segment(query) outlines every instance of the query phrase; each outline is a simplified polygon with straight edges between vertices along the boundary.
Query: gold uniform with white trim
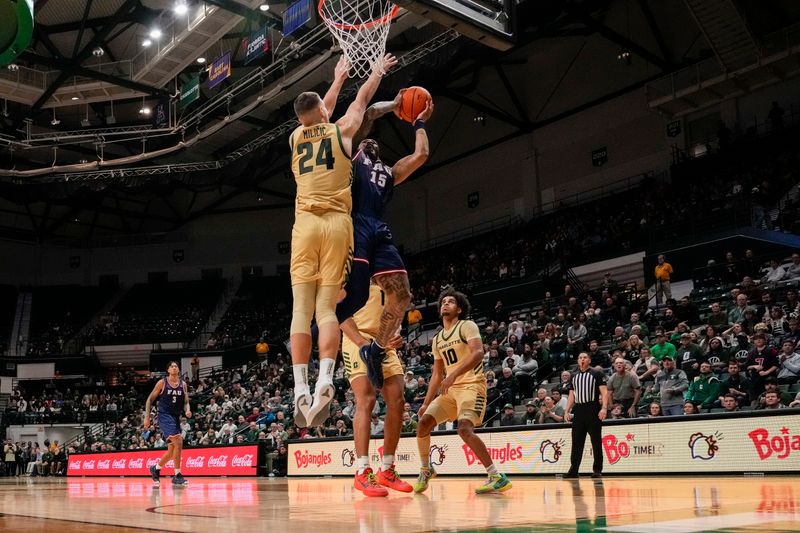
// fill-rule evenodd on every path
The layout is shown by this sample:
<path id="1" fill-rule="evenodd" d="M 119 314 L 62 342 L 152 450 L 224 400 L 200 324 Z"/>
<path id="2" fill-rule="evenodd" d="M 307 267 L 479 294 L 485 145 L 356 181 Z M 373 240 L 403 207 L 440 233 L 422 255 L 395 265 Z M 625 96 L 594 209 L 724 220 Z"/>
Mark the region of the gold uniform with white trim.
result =
<path id="1" fill-rule="evenodd" d="M 380 325 L 380 317 L 383 310 L 385 295 L 378 285 L 372 284 L 367 302 L 353 317 L 359 331 L 365 338 L 373 339 L 377 336 Z M 366 367 L 360 357 L 358 346 L 349 339 L 348 335 L 343 335 L 342 346 L 342 353 L 348 379 L 352 382 L 355 379 L 367 375 Z M 386 351 L 386 356 L 382 364 L 382 368 L 385 379 L 398 375 L 404 375 L 404 370 L 402 364 L 395 350 L 391 349 Z"/>
<path id="2" fill-rule="evenodd" d="M 322 285 L 332 285 L 343 286 L 350 269 L 353 251 L 353 231 L 351 215 L 352 200 L 351 187 L 353 176 L 351 159 L 345 152 L 339 127 L 332 123 L 322 123 L 307 127 L 300 126 L 290 135 L 290 145 L 292 152 L 292 169 L 297 187 L 295 221 L 292 231 L 292 240 L 290 270 L 292 284 L 318 282 Z"/>
<path id="3" fill-rule="evenodd" d="M 447 421 L 469 420 L 476 426 L 480 425 L 485 414 L 487 390 L 486 380 L 483 370 L 483 358 L 476 365 L 459 376 L 446 394 L 439 396 L 433 400 L 425 412 L 435 418 L 437 424 Z M 481 339 L 477 324 L 469 320 L 460 320 L 449 330 L 442 330 L 434 337 L 432 344 L 434 359 L 443 360 L 446 376 L 471 356 L 469 341 L 476 338 Z"/>

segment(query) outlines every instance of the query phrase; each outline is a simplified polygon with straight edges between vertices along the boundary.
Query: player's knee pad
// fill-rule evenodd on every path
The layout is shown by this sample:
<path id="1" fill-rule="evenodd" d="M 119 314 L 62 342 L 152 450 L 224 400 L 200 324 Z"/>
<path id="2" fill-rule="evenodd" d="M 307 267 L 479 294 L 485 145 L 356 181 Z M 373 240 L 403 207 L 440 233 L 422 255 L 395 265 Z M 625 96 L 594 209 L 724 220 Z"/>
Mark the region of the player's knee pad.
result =
<path id="1" fill-rule="evenodd" d="M 369 264 L 358 261 L 354 261 L 347 286 L 345 287 L 346 293 L 345 299 L 339 302 L 336 308 L 336 315 L 339 323 L 343 322 L 352 316 L 365 305 L 369 297 L 370 274 L 369 269 Z"/>
<path id="2" fill-rule="evenodd" d="M 290 330 L 291 334 L 301 333 L 310 334 L 311 321 L 314 314 L 316 283 L 302 283 L 292 286 L 293 300 L 292 318 Z"/>
<path id="3" fill-rule="evenodd" d="M 339 286 L 330 285 L 328 286 L 320 286 L 317 288 L 316 297 L 315 316 L 317 324 L 320 326 L 333 322 L 338 324 L 336 313 L 336 301 L 339 290 Z"/>

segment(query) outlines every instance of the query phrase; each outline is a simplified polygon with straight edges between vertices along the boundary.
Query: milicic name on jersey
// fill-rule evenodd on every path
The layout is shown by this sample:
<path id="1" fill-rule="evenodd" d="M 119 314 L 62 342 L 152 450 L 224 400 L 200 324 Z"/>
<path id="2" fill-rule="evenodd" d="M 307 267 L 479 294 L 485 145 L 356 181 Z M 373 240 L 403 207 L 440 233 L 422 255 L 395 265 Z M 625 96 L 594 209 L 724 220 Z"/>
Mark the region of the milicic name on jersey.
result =
<path id="1" fill-rule="evenodd" d="M 305 140 L 313 138 L 322 136 L 326 134 L 326 127 L 322 125 L 316 125 L 304 130 L 303 133 L 303 139 Z"/>

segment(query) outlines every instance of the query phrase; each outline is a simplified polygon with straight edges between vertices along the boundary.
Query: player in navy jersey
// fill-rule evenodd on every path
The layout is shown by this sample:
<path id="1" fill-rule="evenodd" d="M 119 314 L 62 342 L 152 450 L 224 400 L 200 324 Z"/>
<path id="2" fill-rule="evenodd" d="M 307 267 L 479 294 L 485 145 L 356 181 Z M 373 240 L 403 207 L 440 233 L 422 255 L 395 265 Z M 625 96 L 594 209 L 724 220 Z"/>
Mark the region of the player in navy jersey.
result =
<path id="1" fill-rule="evenodd" d="M 428 159 L 429 147 L 425 124 L 434 110 L 431 101 L 414 121 L 415 149 L 412 154 L 402 158 L 392 167 L 380 160 L 379 144 L 369 137 L 359 143 L 357 152 L 353 158 L 353 195 L 354 259 L 344 298 L 337 307 L 337 317 L 345 334 L 360 348 L 360 355 L 366 364 L 370 381 L 379 389 L 383 384 L 382 362 L 385 356 L 385 347 L 398 331 L 411 298 L 410 288 L 406 270 L 388 227 L 383 218 L 385 209 L 392 196 L 394 187 L 402 183 Z M 367 303 L 371 276 L 383 291 L 386 299 L 377 336 L 371 343 L 361 335 L 351 316 Z M 363 125 L 354 138 L 366 135 L 374 120 L 398 108 L 402 99 L 402 90 L 394 101 L 376 103 L 367 110 Z"/>
<path id="2" fill-rule="evenodd" d="M 167 369 L 167 376 L 158 382 L 146 401 L 144 423 L 144 429 L 150 428 L 150 413 L 152 402 L 157 399 L 157 420 L 159 428 L 168 443 L 168 449 L 156 465 L 151 466 L 150 472 L 155 484 L 159 484 L 160 470 L 172 459 L 174 464 L 175 474 L 172 481 L 173 485 L 182 485 L 186 482 L 181 473 L 181 458 L 183 439 L 180 427 L 180 417 L 182 410 L 187 418 L 191 417 L 188 389 L 187 384 L 180 378 L 180 369 L 177 362 L 171 360 Z"/>

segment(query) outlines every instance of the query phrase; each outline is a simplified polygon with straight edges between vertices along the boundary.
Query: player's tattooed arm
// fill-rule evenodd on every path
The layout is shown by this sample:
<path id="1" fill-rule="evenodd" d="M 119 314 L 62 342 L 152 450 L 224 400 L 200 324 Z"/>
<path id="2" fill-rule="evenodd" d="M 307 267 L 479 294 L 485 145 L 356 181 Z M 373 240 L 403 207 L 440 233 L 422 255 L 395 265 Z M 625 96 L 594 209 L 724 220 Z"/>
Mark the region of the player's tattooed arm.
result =
<path id="1" fill-rule="evenodd" d="M 400 327 L 406 310 L 411 302 L 411 295 L 408 277 L 404 272 L 388 274 L 376 277 L 376 281 L 380 286 L 386 295 L 385 305 L 380 318 L 380 323 L 377 338 L 378 343 L 382 346 L 386 346 Z"/>
<path id="2" fill-rule="evenodd" d="M 381 117 L 398 109 L 402 100 L 402 94 L 408 89 L 401 89 L 393 101 L 385 101 L 377 102 L 368 107 L 365 112 L 363 121 L 357 132 L 353 137 L 353 146 L 358 146 L 362 140 L 366 138 L 370 133 L 374 125 L 374 121 Z"/>

